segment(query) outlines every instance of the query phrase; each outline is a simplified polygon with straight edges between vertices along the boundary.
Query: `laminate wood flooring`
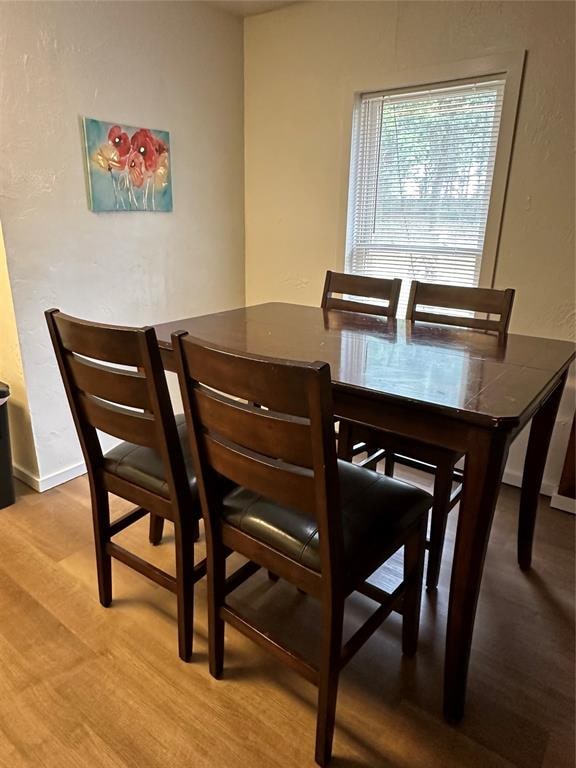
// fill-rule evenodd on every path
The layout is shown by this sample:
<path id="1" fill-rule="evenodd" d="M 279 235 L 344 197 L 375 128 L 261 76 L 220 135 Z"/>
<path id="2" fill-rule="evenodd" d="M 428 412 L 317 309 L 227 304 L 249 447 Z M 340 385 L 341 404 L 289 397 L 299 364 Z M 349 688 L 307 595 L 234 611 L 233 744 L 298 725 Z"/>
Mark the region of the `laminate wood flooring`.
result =
<path id="1" fill-rule="evenodd" d="M 113 564 L 114 602 L 109 609 L 101 608 L 97 596 L 87 478 L 80 478 L 40 495 L 18 484 L 16 505 L 0 511 L 0 767 L 5 768 L 299 768 L 313 765 L 316 690 L 228 626 L 224 678 L 217 682 L 208 674 L 204 580 L 196 586 L 195 660 L 188 665 L 178 660 L 175 597 L 117 562 Z M 416 659 L 403 659 L 400 650 L 400 618 L 393 615 L 358 654 L 341 675 L 334 747 L 333 768 L 425 768 L 471 766 L 481 768 L 573 768 L 574 760 L 574 517 L 549 508 L 547 499 L 541 497 L 533 570 L 526 576 L 517 567 L 514 555 L 519 491 L 503 485 L 495 519 L 476 622 L 465 719 L 459 727 L 448 726 L 441 718 L 442 668 L 450 566 L 457 512 L 451 514 L 438 593 L 424 594 L 420 646 Z M 272 582 L 261 572 L 243 586 L 234 600 L 266 615 L 274 631 L 285 631 L 299 649 L 311 648 L 319 618 L 314 601 L 283 582 Z M 172 531 L 168 523 L 164 543 L 155 549 L 148 544 L 146 519 L 117 539 L 168 570 L 173 566 Z M 374 605 L 356 594 L 348 600 L 346 627 L 349 632 Z M 399 564 L 393 563 L 376 578 L 384 584 L 394 578 Z M 117 499 L 112 512 L 121 513 L 129 507 Z"/>

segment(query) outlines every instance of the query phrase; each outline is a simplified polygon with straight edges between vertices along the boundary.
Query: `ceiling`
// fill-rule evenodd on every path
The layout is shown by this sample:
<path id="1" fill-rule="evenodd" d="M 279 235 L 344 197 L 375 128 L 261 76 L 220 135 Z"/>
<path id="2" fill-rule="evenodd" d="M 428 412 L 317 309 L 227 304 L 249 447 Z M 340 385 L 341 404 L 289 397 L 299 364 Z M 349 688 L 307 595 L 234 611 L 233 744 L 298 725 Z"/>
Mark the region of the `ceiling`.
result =
<path id="1" fill-rule="evenodd" d="M 210 3 L 218 6 L 229 12 L 239 16 L 248 16 L 275 10 L 281 7 L 293 4 L 294 0 L 208 0 Z"/>

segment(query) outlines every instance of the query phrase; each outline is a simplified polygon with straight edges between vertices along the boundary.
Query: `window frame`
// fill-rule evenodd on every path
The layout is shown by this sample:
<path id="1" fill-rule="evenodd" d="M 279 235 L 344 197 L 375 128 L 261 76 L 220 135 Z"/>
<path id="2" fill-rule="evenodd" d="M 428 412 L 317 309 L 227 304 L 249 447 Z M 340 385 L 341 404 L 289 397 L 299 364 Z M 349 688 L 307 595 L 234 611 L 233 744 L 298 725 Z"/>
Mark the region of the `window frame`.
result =
<path id="1" fill-rule="evenodd" d="M 355 184 L 354 172 L 356 165 L 355 151 L 358 145 L 360 104 L 362 95 L 415 90 L 422 88 L 444 87 L 482 78 L 497 78 L 505 80 L 504 94 L 500 119 L 500 124 L 479 274 L 478 283 L 479 287 L 494 287 L 495 278 L 505 205 L 513 151 L 526 51 L 520 50 L 479 58 L 447 63 L 416 70 L 405 70 L 378 81 L 378 86 L 373 88 L 367 87 L 354 92 L 352 125 L 348 171 L 348 196 L 346 210 L 344 264 L 348 265 L 353 240 L 352 225 L 354 218 Z"/>

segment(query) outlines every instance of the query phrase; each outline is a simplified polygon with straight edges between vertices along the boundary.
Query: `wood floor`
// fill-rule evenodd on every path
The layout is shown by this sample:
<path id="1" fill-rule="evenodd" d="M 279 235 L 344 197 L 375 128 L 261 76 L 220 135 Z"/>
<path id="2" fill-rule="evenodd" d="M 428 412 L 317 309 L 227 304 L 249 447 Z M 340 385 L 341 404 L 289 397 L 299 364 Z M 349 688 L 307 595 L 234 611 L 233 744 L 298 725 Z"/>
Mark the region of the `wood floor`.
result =
<path id="1" fill-rule="evenodd" d="M 228 768 L 272 768 L 314 766 L 315 689 L 227 627 L 225 678 L 218 682 L 209 677 L 206 661 L 205 583 L 197 585 L 196 660 L 187 665 L 178 660 L 174 597 L 120 564 L 114 564 L 114 604 L 106 610 L 97 601 L 87 482 L 80 478 L 40 496 L 19 484 L 17 504 L 0 512 L 0 766 L 7 768 Z M 401 659 L 398 616 L 389 618 L 342 674 L 338 703 L 333 766 L 343 768 L 394 766 L 424 768 L 470 766 L 502 768 L 506 766 L 562 768 L 574 765 L 574 517 L 554 510 L 542 498 L 532 574 L 524 576 L 515 565 L 517 490 L 505 486 L 502 490 L 487 560 L 474 640 L 466 719 L 455 729 L 441 720 L 442 666 L 450 559 L 457 515 L 451 515 L 440 588 L 436 596 L 424 595 L 420 650 L 415 660 Z M 297 645 L 310 643 L 318 618 L 313 601 L 287 585 L 258 574 L 243 589 L 240 599 L 266 611 L 276 628 L 291 620 L 290 636 Z M 168 569 L 172 560 L 171 533 L 156 550 L 149 546 L 145 521 L 119 539 Z M 371 606 L 364 597 L 349 599 L 348 631 Z M 118 513 L 126 508 L 120 501 L 114 508 Z"/>

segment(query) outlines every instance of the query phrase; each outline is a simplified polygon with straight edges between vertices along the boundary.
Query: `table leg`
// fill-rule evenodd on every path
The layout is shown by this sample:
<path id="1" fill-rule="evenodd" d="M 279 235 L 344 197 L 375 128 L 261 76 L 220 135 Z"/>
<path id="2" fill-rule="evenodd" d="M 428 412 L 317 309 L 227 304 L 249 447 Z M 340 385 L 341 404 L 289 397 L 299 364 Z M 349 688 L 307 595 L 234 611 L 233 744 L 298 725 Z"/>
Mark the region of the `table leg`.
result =
<path id="1" fill-rule="evenodd" d="M 533 540 L 538 502 L 550 442 L 566 378 L 565 373 L 555 388 L 534 416 L 532 420 L 524 465 L 519 515 L 519 520 L 517 546 L 517 556 L 519 565 L 522 570 L 528 570 L 531 565 Z"/>
<path id="2" fill-rule="evenodd" d="M 477 602 L 481 583 L 484 561 L 501 479 L 508 451 L 509 442 L 507 433 L 478 430 L 471 441 L 471 446 L 466 458 L 464 483 L 461 501 L 452 570 L 447 628 L 444 685 L 444 714 L 447 720 L 455 722 L 463 717 L 468 669 Z"/>

